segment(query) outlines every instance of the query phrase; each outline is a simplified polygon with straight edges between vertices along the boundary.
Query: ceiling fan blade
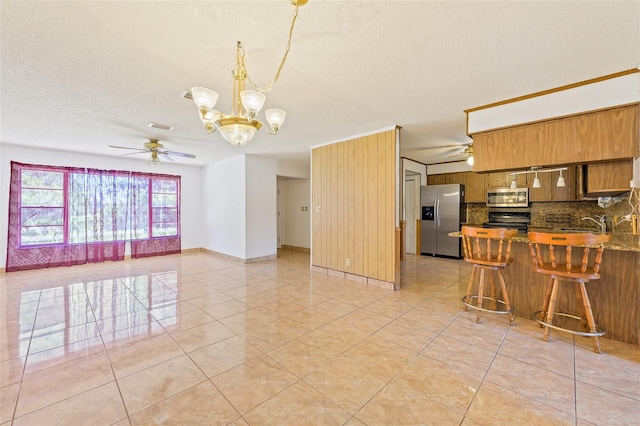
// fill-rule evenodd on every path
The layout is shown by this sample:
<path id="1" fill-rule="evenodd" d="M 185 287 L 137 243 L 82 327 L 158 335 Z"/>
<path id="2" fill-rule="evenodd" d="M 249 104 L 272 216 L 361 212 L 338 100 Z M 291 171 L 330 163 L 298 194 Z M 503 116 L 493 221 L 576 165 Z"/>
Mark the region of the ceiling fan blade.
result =
<path id="1" fill-rule="evenodd" d="M 190 158 L 196 158 L 196 156 L 192 154 L 178 152 L 172 151 L 165 151 L 165 154 L 169 154 L 170 155 L 183 157 Z"/>
<path id="2" fill-rule="evenodd" d="M 140 151 L 140 148 L 130 148 L 127 146 L 107 145 L 112 148 L 125 149 L 135 149 L 136 151 Z"/>
<path id="3" fill-rule="evenodd" d="M 143 154 L 148 152 L 145 150 L 137 150 L 139 151 L 128 153 L 122 154 L 119 156 L 125 156 L 139 154 Z"/>
<path id="4" fill-rule="evenodd" d="M 159 152 L 158 155 L 160 157 L 164 160 L 167 161 L 175 161 L 165 153 Z"/>

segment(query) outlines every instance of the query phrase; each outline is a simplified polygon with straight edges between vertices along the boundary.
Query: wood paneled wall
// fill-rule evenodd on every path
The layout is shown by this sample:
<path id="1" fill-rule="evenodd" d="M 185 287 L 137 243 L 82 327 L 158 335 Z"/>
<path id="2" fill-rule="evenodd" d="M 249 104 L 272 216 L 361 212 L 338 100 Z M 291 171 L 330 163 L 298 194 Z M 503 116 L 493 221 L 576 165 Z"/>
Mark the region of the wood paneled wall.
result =
<path id="1" fill-rule="evenodd" d="M 312 149 L 312 265 L 384 281 L 395 282 L 396 276 L 395 252 L 396 170 L 396 130 L 380 133 Z"/>

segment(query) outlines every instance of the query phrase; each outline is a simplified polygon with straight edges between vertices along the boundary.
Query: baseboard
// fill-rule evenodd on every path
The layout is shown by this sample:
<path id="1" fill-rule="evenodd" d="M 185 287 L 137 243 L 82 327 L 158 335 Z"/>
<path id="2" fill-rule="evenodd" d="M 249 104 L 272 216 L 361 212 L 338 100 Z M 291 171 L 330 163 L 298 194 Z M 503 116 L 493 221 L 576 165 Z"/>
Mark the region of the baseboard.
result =
<path id="1" fill-rule="evenodd" d="M 297 251 L 308 253 L 310 253 L 310 248 L 302 247 L 287 245 L 282 245 L 281 248 L 283 249 Z"/>
<path id="2" fill-rule="evenodd" d="M 277 254 L 252 258 L 245 259 L 230 255 L 201 247 L 200 251 L 220 257 L 229 260 L 237 262 L 246 264 L 259 262 L 273 260 L 277 260 Z"/>
<path id="3" fill-rule="evenodd" d="M 394 283 L 376 279 L 369 277 L 361 276 L 349 273 L 342 271 L 335 270 L 328 268 L 312 265 L 310 269 L 315 272 L 324 273 L 328 275 L 344 279 L 362 284 L 373 287 L 386 289 L 395 291 L 400 289 L 399 284 Z"/>

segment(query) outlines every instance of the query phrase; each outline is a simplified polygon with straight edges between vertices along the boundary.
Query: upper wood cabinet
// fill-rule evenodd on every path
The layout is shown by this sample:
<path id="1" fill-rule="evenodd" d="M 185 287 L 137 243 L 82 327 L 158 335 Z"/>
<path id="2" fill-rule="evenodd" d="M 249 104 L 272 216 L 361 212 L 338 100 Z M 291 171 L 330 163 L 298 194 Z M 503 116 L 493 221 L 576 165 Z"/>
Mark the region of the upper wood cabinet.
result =
<path id="1" fill-rule="evenodd" d="M 449 173 L 445 174 L 445 184 L 460 184 L 464 185 L 466 182 L 466 177 L 468 173 L 466 172 L 457 172 L 453 173 Z"/>
<path id="2" fill-rule="evenodd" d="M 506 170 L 528 169 L 532 166 L 550 166 L 620 160 L 634 158 L 640 149 L 638 125 L 640 108 L 638 104 L 578 115 L 473 135 L 474 145 L 474 172 L 484 172 Z"/>
<path id="3" fill-rule="evenodd" d="M 506 172 L 494 172 L 488 174 L 487 181 L 487 187 L 492 188 L 503 187 L 507 186 L 507 178 L 508 176 Z"/>
<path id="4" fill-rule="evenodd" d="M 436 185 L 445 184 L 445 174 L 434 174 L 430 175 L 427 175 L 427 185 Z"/>
<path id="5" fill-rule="evenodd" d="M 576 166 L 569 166 L 567 170 L 563 171 L 562 174 L 565 180 L 565 187 L 557 187 L 556 184 L 560 175 L 560 172 L 551 172 L 551 180 L 553 187 L 553 201 L 576 201 Z"/>
<path id="6" fill-rule="evenodd" d="M 466 172 L 465 181 L 465 202 L 470 203 L 486 203 L 487 175 L 470 172 Z"/>
<path id="7" fill-rule="evenodd" d="M 533 188 L 533 183 L 535 178 L 535 174 L 531 174 L 530 179 L 528 179 L 529 194 L 529 200 L 532 202 L 539 202 L 552 201 L 553 192 L 556 182 L 552 182 L 552 178 L 551 173 L 539 173 L 538 178 L 542 186 L 538 188 Z"/>
<path id="8" fill-rule="evenodd" d="M 629 183 L 633 175 L 633 164 L 631 160 L 617 162 L 590 164 L 585 166 L 586 191 L 587 195 L 614 195 L 631 190 L 630 189 Z"/>

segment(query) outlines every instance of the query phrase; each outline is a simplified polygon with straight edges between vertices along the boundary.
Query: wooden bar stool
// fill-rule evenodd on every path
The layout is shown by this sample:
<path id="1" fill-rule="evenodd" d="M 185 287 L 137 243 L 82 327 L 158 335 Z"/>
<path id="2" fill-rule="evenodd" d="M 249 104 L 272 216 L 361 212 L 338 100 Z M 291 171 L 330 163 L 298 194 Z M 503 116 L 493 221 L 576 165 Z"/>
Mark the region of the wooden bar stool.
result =
<path id="1" fill-rule="evenodd" d="M 512 238 L 517 235 L 518 231 L 501 228 L 494 228 L 484 229 L 463 226 L 462 233 L 464 260 L 471 263 L 473 267 L 466 295 L 462 299 L 466 309 L 471 308 L 477 310 L 476 323 L 480 322 L 480 311 L 502 314 L 508 314 L 510 323 L 512 326 L 515 318 L 512 312 L 502 271 L 512 260 L 510 257 Z M 499 280 L 503 301 L 497 298 L 493 272 L 497 274 Z M 484 281 L 485 271 L 489 271 L 490 296 L 485 296 Z M 480 270 L 477 293 L 472 294 L 476 277 L 476 270 Z M 491 302 L 491 308 L 484 306 L 485 299 Z M 475 298 L 476 304 L 472 303 Z"/>
<path id="2" fill-rule="evenodd" d="M 586 289 L 585 283 L 600 278 L 600 266 L 604 249 L 603 244 L 611 239 L 610 235 L 597 235 L 589 233 L 582 233 L 560 234 L 531 232 L 528 234 L 530 251 L 534 271 L 549 276 L 544 299 L 542 310 L 534 313 L 535 320 L 545 327 L 544 340 L 548 341 L 551 328 L 572 333 L 578 335 L 592 337 L 595 352 L 600 353 L 598 337 L 605 334 L 605 330 L 596 324 L 594 318 Z M 579 314 L 575 315 L 561 312 L 555 312 L 558 295 L 559 282 L 575 283 L 575 289 Z M 558 326 L 553 324 L 554 315 L 581 321 L 582 331 Z M 595 256 L 590 256 L 590 251 L 595 248 Z M 581 250 L 572 250 L 574 246 L 581 247 Z M 561 262 L 564 253 L 564 263 Z"/>

